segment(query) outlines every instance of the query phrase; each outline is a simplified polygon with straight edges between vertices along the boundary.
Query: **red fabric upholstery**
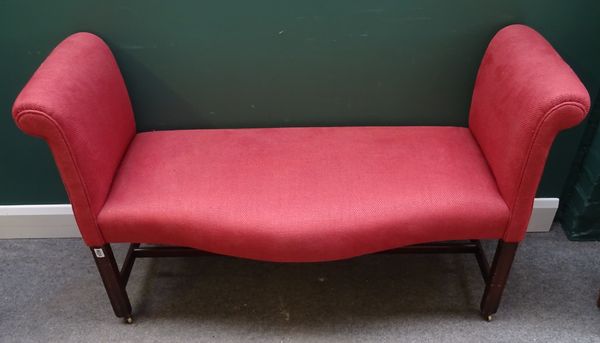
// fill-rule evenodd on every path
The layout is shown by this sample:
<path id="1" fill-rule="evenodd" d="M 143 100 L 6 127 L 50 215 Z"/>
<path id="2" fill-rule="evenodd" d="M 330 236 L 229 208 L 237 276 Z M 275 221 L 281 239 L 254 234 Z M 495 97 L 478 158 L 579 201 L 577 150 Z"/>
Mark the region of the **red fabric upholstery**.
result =
<path id="1" fill-rule="evenodd" d="M 17 98 L 13 108 L 13 116 L 18 126 L 27 133 L 44 138 L 50 146 L 74 210 L 79 228 L 86 243 L 92 246 L 103 245 L 105 241 L 97 225 L 96 218 L 109 192 L 113 177 L 128 146 L 135 133 L 133 114 L 127 91 L 117 65 L 109 49 L 100 38 L 88 33 L 79 33 L 71 36 L 58 45 L 36 72 Z"/>
<path id="2" fill-rule="evenodd" d="M 558 131 L 581 122 L 589 108 L 589 96 L 573 72 L 539 34 L 523 25 L 514 25 L 501 30 L 490 43 L 479 71 L 472 100 L 469 128 L 444 127 L 314 128 L 168 131 L 136 134 L 133 114 L 125 85 L 110 50 L 98 37 L 85 33 L 74 34 L 59 45 L 37 71 L 16 100 L 13 110 L 14 119 L 23 131 L 44 138 L 50 146 L 71 201 L 84 241 L 92 247 L 109 242 L 139 242 L 183 245 L 223 254 L 272 261 L 318 261 L 339 259 L 417 243 L 442 240 L 503 238 L 511 243 L 522 239 L 530 215 L 533 199 L 551 143 Z"/>
<path id="3" fill-rule="evenodd" d="M 166 131 L 137 134 L 114 181 L 113 188 L 97 220 L 108 242 L 140 242 L 184 245 L 222 254 L 271 261 L 318 261 L 340 259 L 421 242 L 458 239 L 497 238 L 502 236 L 508 217 L 508 209 L 498 191 L 492 175 L 482 154 L 468 129 L 453 127 L 351 127 L 347 128 L 306 128 Z"/>
<path id="4" fill-rule="evenodd" d="M 588 93 L 575 74 L 545 39 L 532 29 L 522 25 L 512 25 L 499 31 L 488 47 L 478 73 L 472 100 L 469 126 L 480 146 L 492 170 L 501 193 L 510 209 L 510 219 L 503 239 L 508 242 L 520 241 L 524 236 L 531 213 L 533 202 L 549 149 L 557 133 L 561 130 L 578 124 L 588 112 L 590 104 Z"/>

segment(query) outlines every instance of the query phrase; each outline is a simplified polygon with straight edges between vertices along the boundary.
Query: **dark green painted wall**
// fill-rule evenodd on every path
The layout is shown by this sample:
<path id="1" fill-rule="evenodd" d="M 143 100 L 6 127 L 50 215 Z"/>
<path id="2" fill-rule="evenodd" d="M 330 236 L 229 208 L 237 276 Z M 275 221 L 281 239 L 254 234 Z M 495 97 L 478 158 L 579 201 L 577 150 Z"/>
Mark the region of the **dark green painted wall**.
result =
<path id="1" fill-rule="evenodd" d="M 9 117 L 13 99 L 40 62 L 61 39 L 76 31 L 90 31 L 102 36 L 114 51 L 131 93 L 139 129 L 333 125 L 466 125 L 471 92 L 478 64 L 489 39 L 503 25 L 520 22 L 536 27 L 551 42 L 581 77 L 593 94 L 597 94 L 600 84 L 600 2 L 589 0 L 550 1 L 516 0 L 507 1 L 431 0 L 392 1 L 377 0 L 353 1 L 129 1 L 125 2 L 72 0 L 56 1 L 5 1 L 0 1 L 0 108 L 4 114 L 0 116 L 0 204 L 43 203 L 63 203 L 66 198 L 48 150 L 42 142 L 19 133 Z M 582 126 L 561 135 L 554 149 L 539 192 L 540 196 L 559 196 L 583 130 Z"/>

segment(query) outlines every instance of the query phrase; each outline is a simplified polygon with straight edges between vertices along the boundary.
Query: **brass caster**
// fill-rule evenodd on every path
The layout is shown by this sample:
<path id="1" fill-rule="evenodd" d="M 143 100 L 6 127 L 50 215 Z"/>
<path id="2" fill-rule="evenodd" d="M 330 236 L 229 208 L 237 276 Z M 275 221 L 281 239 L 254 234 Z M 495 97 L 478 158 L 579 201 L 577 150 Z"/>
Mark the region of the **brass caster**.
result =
<path id="1" fill-rule="evenodd" d="M 131 324 L 133 323 L 133 319 L 132 316 L 131 316 L 124 318 L 124 322 L 127 324 Z"/>
<path id="2" fill-rule="evenodd" d="M 491 322 L 492 320 L 492 315 L 487 315 L 485 318 L 485 319 L 487 322 Z"/>

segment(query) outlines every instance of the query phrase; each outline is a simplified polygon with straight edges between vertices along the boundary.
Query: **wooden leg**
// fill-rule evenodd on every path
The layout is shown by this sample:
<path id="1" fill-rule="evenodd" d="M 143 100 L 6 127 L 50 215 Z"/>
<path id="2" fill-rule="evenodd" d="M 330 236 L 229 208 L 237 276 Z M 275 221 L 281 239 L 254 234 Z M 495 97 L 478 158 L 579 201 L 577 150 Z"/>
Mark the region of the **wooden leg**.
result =
<path id="1" fill-rule="evenodd" d="M 128 323 L 132 322 L 131 312 L 132 310 L 130 302 L 115 259 L 109 243 L 100 247 L 91 247 L 92 253 L 107 293 L 116 316 L 124 319 Z"/>
<path id="2" fill-rule="evenodd" d="M 516 251 L 518 247 L 518 243 L 505 243 L 504 241 L 500 240 L 498 244 L 489 274 L 481 304 L 480 310 L 484 319 L 490 321 L 493 314 L 497 312 L 501 298 L 514 258 Z"/>
<path id="3" fill-rule="evenodd" d="M 120 272 L 111 248 L 109 244 L 91 248 L 94 259 L 96 263 L 116 317 L 124 318 L 126 323 L 132 323 L 132 308 L 126 290 L 126 285 L 136 257 L 192 256 L 204 255 L 208 253 L 187 248 L 160 247 L 140 248 L 140 243 L 132 243 L 127 254 L 122 270 Z M 479 241 L 473 241 L 475 247 L 458 248 L 454 246 L 424 246 L 409 247 L 405 252 L 455 252 L 459 253 L 470 252 L 475 253 L 483 276 L 486 281 L 486 286 L 480 308 L 482 316 L 489 321 L 498 308 L 503 291 L 518 247 L 518 243 L 506 243 L 500 239 L 498 244 L 492 265 L 488 273 L 487 262 Z M 597 304 L 600 308 L 600 296 Z"/>
<path id="4" fill-rule="evenodd" d="M 597 300 L 597 307 L 599 307 L 600 309 L 600 293 Z"/>
<path id="5" fill-rule="evenodd" d="M 135 250 L 140 247 L 140 243 L 131 243 L 126 256 L 123 263 L 120 273 L 121 277 L 121 281 L 126 289 L 126 287 L 136 258 L 135 255 Z"/>
<path id="6" fill-rule="evenodd" d="M 480 240 L 472 240 L 472 241 L 476 246 L 476 250 L 475 254 L 480 270 L 482 276 L 485 282 L 487 283 L 489 279 L 489 265 L 484 251 Z"/>

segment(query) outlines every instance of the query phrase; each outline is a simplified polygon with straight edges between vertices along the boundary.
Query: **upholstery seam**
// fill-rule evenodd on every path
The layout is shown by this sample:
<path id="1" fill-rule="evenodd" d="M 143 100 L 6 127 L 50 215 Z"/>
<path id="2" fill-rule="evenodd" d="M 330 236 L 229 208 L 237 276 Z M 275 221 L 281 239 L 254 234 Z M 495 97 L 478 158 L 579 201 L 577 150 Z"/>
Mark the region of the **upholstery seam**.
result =
<path id="1" fill-rule="evenodd" d="M 472 138 L 478 148 L 481 155 L 488 169 L 488 171 L 492 178 L 496 187 L 497 193 L 502 201 L 505 205 L 508 213 L 508 217 L 507 217 L 504 225 L 505 231 L 510 221 L 510 217 L 512 211 L 509 205 L 503 195 L 498 184 L 498 180 L 495 175 L 491 165 L 490 164 L 481 145 L 473 133 L 470 127 L 467 127 Z"/>
<path id="2" fill-rule="evenodd" d="M 553 113 L 562 108 L 566 106 L 572 106 L 576 107 L 581 111 L 584 116 L 585 112 L 585 106 L 580 103 L 576 101 L 566 101 L 558 104 L 554 106 L 550 109 L 544 114 L 543 118 L 537 126 L 532 140 L 530 142 L 525 162 L 522 168 L 520 173 L 519 182 L 515 196 L 514 196 L 508 221 L 503 238 L 506 239 L 511 225 L 513 221 L 516 204 L 520 194 L 524 179 L 526 170 L 528 170 L 528 168 L 534 144 L 537 140 L 539 133 L 547 120 L 549 120 Z"/>
<path id="3" fill-rule="evenodd" d="M 93 211 L 89 197 L 87 187 L 82 177 L 77 161 L 74 157 L 70 145 L 66 139 L 64 132 L 53 117 L 44 111 L 38 110 L 25 109 L 18 112 L 15 116 L 16 122 L 21 126 L 20 120 L 27 115 L 39 116 L 46 119 L 53 124 L 58 131 L 67 149 L 70 158 L 75 168 L 76 173 L 79 180 L 82 185 L 83 190 L 88 209 L 92 218 L 92 221 L 96 228 L 98 232 L 100 237 L 105 245 L 106 241 L 99 227 L 96 217 L 93 213 Z"/>

